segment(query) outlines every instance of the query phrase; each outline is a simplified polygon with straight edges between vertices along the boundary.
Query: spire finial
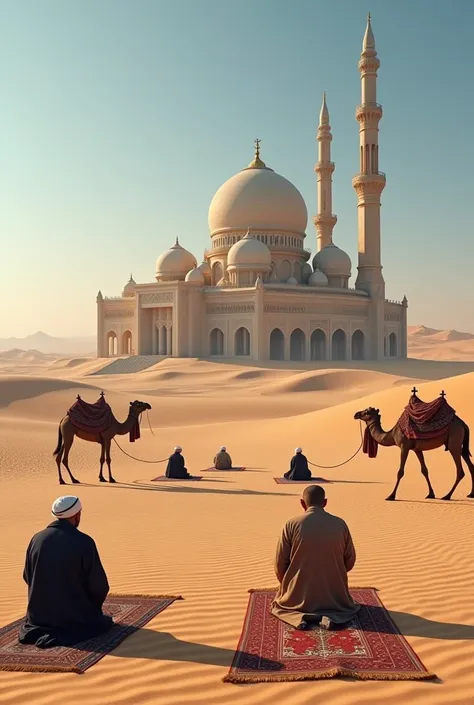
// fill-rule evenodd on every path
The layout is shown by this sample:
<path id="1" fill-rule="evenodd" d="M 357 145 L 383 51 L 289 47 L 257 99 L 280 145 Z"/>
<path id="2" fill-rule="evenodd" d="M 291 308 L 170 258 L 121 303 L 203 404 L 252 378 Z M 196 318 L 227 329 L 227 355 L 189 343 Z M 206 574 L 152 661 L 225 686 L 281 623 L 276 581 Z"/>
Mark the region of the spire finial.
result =
<path id="1" fill-rule="evenodd" d="M 255 151 L 255 159 L 258 160 L 260 155 L 260 148 L 261 140 L 258 138 L 257 137 L 254 141 Z"/>
<path id="2" fill-rule="evenodd" d="M 258 168 L 262 169 L 267 168 L 265 163 L 260 159 L 260 149 L 261 141 L 258 137 L 254 141 L 254 147 L 255 149 L 254 158 L 247 168 Z"/>
<path id="3" fill-rule="evenodd" d="M 323 91 L 323 95 L 322 104 L 320 112 L 320 126 L 325 125 L 329 125 L 329 114 L 327 106 L 326 97 L 326 91 Z"/>
<path id="4" fill-rule="evenodd" d="M 369 11 L 367 17 L 367 22 L 370 23 L 371 21 L 371 14 Z"/>
<path id="5" fill-rule="evenodd" d="M 370 11 L 367 16 L 367 24 L 363 40 L 362 48 L 364 53 L 368 50 L 375 55 L 375 40 L 372 29 L 371 24 L 371 16 Z"/>
<path id="6" fill-rule="evenodd" d="M 179 241 L 178 236 L 176 236 L 175 245 L 176 246 L 180 245 L 179 244 Z"/>

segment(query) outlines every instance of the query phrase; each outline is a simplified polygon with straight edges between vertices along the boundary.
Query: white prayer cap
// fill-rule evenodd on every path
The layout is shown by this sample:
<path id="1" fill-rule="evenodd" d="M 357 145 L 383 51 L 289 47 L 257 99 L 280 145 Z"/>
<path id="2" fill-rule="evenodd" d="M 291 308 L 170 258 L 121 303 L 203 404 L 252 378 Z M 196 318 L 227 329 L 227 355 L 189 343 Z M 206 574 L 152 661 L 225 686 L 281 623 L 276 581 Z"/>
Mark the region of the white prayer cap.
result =
<path id="1" fill-rule="evenodd" d="M 225 446 L 221 446 L 220 449 L 220 451 L 226 451 L 226 447 Z"/>
<path id="2" fill-rule="evenodd" d="M 302 448 L 301 447 L 297 447 L 295 450 L 295 453 L 300 453 L 302 452 Z"/>
<path id="3" fill-rule="evenodd" d="M 174 451 L 176 452 L 177 451 L 182 451 L 182 447 L 179 445 L 178 445 L 174 447 Z"/>
<path id="4" fill-rule="evenodd" d="M 51 510 L 51 515 L 57 519 L 62 519 L 71 518 L 81 511 L 82 507 L 80 499 L 76 496 L 63 496 L 56 499 L 53 503 Z"/>

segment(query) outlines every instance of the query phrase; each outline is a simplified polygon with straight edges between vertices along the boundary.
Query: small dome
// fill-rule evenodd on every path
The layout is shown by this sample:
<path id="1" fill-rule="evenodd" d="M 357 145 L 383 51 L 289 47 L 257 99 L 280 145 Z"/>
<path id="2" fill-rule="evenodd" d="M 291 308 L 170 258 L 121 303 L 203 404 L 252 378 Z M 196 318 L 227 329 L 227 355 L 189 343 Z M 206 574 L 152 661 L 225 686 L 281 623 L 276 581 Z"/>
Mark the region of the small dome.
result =
<path id="1" fill-rule="evenodd" d="M 328 279 L 326 275 L 320 270 L 316 269 L 310 276 L 308 280 L 308 286 L 314 286 L 312 287 L 323 286 L 328 286 Z"/>
<path id="2" fill-rule="evenodd" d="M 202 286 L 205 282 L 204 277 L 200 269 L 200 268 L 195 267 L 186 274 L 185 278 L 185 282 L 186 282 Z"/>
<path id="3" fill-rule="evenodd" d="M 331 243 L 317 253 L 313 259 L 313 266 L 314 270 L 320 269 L 327 277 L 350 277 L 351 273 L 351 261 L 347 253 L 332 243 Z"/>
<path id="4" fill-rule="evenodd" d="M 263 268 L 269 271 L 271 268 L 271 253 L 267 245 L 251 235 L 250 230 L 248 230 L 245 236 L 231 247 L 228 253 L 227 261 L 228 267 L 237 266 L 240 268 L 247 266 L 251 269 L 256 269 Z"/>
<path id="5" fill-rule="evenodd" d="M 177 243 L 159 256 L 156 262 L 156 280 L 164 279 L 171 280 L 184 278 L 187 272 L 197 266 L 197 261 L 193 255 L 179 244 L 177 237 L 175 242 Z"/>
<path id="6" fill-rule="evenodd" d="M 129 281 L 126 284 L 122 292 L 122 297 L 126 298 L 129 297 L 133 297 L 135 294 L 135 289 L 136 283 L 133 278 L 131 273 Z"/>
<path id="7" fill-rule="evenodd" d="M 307 209 L 302 195 L 292 183 L 266 166 L 259 156 L 259 142 L 256 141 L 256 149 L 255 158 L 249 166 L 232 177 L 221 186 L 215 194 L 210 204 L 208 220 L 211 233 L 225 229 L 237 230 L 247 227 L 248 222 L 256 229 L 280 229 L 303 233 L 307 225 Z"/>
<path id="8" fill-rule="evenodd" d="M 204 280 L 206 284 L 210 284 L 211 283 L 212 273 L 211 268 L 207 261 L 203 259 L 203 262 L 199 265 L 197 269 L 201 272 L 204 278 Z"/>
<path id="9" fill-rule="evenodd" d="M 297 278 L 291 277 L 288 278 L 287 283 L 287 284 L 292 285 L 297 285 L 298 283 L 296 279 Z"/>

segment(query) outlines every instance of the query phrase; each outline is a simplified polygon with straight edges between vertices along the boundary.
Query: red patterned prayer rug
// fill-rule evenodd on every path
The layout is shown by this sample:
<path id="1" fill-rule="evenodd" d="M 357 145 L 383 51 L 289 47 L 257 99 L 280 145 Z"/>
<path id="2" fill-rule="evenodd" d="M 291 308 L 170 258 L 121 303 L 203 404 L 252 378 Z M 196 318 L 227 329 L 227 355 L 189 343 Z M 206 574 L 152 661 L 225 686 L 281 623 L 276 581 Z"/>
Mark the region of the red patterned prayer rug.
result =
<path id="1" fill-rule="evenodd" d="M 110 595 L 104 605 L 104 613 L 113 616 L 115 625 L 107 632 L 95 638 L 80 643 L 72 647 L 57 647 L 42 649 L 32 645 L 23 645 L 18 642 L 18 631 L 23 619 L 18 620 L 0 629 L 0 671 L 47 672 L 72 672 L 81 674 L 118 646 L 124 639 L 142 627 L 176 600 L 182 597 L 170 596 Z"/>
<path id="2" fill-rule="evenodd" d="M 169 478 L 164 475 L 163 476 L 159 476 L 150 480 L 153 482 L 163 481 L 164 482 L 180 482 L 197 481 L 202 480 L 202 476 L 193 476 L 190 478 Z"/>
<path id="3" fill-rule="evenodd" d="M 448 403 L 442 395 L 430 403 L 425 403 L 413 394 L 398 421 L 398 424 L 406 437 L 413 439 L 432 439 L 444 434 L 453 420 L 456 412 Z"/>
<path id="4" fill-rule="evenodd" d="M 276 681 L 314 680 L 342 676 L 366 680 L 421 680 L 437 678 L 434 674 L 428 672 L 398 629 L 373 588 L 351 588 L 351 593 L 355 601 L 361 605 L 361 609 L 351 622 L 337 629 L 327 631 L 315 625 L 309 631 L 299 631 L 277 619 L 270 611 L 276 589 L 260 590 L 251 590 L 247 612 L 238 648 L 228 675 L 223 678 L 224 682 L 241 683 Z"/>
<path id="5" fill-rule="evenodd" d="M 68 415 L 73 425 L 85 432 L 94 433 L 101 433 L 110 427 L 113 418 L 111 408 L 102 394 L 96 403 L 91 404 L 84 401 L 78 396 L 76 401 L 68 411 Z"/>
<path id="6" fill-rule="evenodd" d="M 290 480 L 283 477 L 273 477 L 274 481 L 278 484 L 288 484 L 292 485 L 301 484 L 307 484 L 305 485 L 324 483 L 330 483 L 331 481 L 321 477 L 313 477 L 309 480 L 304 480 L 300 481 Z"/>
<path id="7" fill-rule="evenodd" d="M 209 472 L 224 472 L 245 471 L 247 467 L 233 467 L 227 470 L 224 470 L 218 469 L 214 467 L 210 467 L 205 469 L 202 471 Z"/>

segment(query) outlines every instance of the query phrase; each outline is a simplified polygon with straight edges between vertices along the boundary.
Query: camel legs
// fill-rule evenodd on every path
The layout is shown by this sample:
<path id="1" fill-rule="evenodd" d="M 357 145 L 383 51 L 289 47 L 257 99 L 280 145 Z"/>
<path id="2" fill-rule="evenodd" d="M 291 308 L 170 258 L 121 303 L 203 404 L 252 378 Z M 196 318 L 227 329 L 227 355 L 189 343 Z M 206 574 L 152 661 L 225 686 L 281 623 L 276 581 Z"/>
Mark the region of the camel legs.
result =
<path id="1" fill-rule="evenodd" d="M 109 479 L 109 483 L 114 483 L 116 482 L 112 475 L 111 466 L 111 439 L 106 440 L 106 449 L 105 447 L 106 455 L 106 461 L 108 469 Z"/>
<path id="2" fill-rule="evenodd" d="M 426 499 L 431 499 L 435 498 L 435 494 L 430 481 L 428 469 L 426 465 L 423 453 L 421 450 L 414 450 L 420 463 L 422 475 L 424 476 L 428 485 L 429 492 Z"/>
<path id="3" fill-rule="evenodd" d="M 61 457 L 62 454 L 62 463 L 66 469 L 70 477 L 72 483 L 77 484 L 81 483 L 72 474 L 68 464 L 69 458 L 69 453 L 72 446 L 73 440 L 74 437 L 70 438 L 64 436 L 63 444 L 64 444 L 62 453 L 58 453 L 57 460 L 60 480 L 60 484 L 65 484 L 62 478 L 60 469 Z"/>
<path id="4" fill-rule="evenodd" d="M 454 484 L 450 491 L 441 499 L 446 500 L 450 500 L 453 493 L 460 482 L 463 478 L 465 474 L 462 466 L 460 449 L 458 448 L 454 449 L 448 448 L 454 460 L 456 467 L 456 479 Z"/>
<path id="5" fill-rule="evenodd" d="M 472 488 L 470 494 L 467 495 L 468 498 L 474 498 L 474 465 L 469 456 L 468 455 L 464 455 L 462 456 L 470 472 L 472 483 Z"/>
<path id="6" fill-rule="evenodd" d="M 101 443 L 101 447 L 100 464 L 99 481 L 102 482 L 106 482 L 106 481 L 103 475 L 103 466 L 105 462 L 105 444 L 102 440 Z"/>
<path id="7" fill-rule="evenodd" d="M 396 499 L 396 495 L 400 482 L 404 475 L 404 471 L 406 463 L 408 456 L 409 450 L 406 446 L 401 446 L 400 451 L 401 449 L 400 467 L 397 476 L 397 480 L 394 488 L 392 492 L 386 499 L 388 501 L 393 501 Z"/>

